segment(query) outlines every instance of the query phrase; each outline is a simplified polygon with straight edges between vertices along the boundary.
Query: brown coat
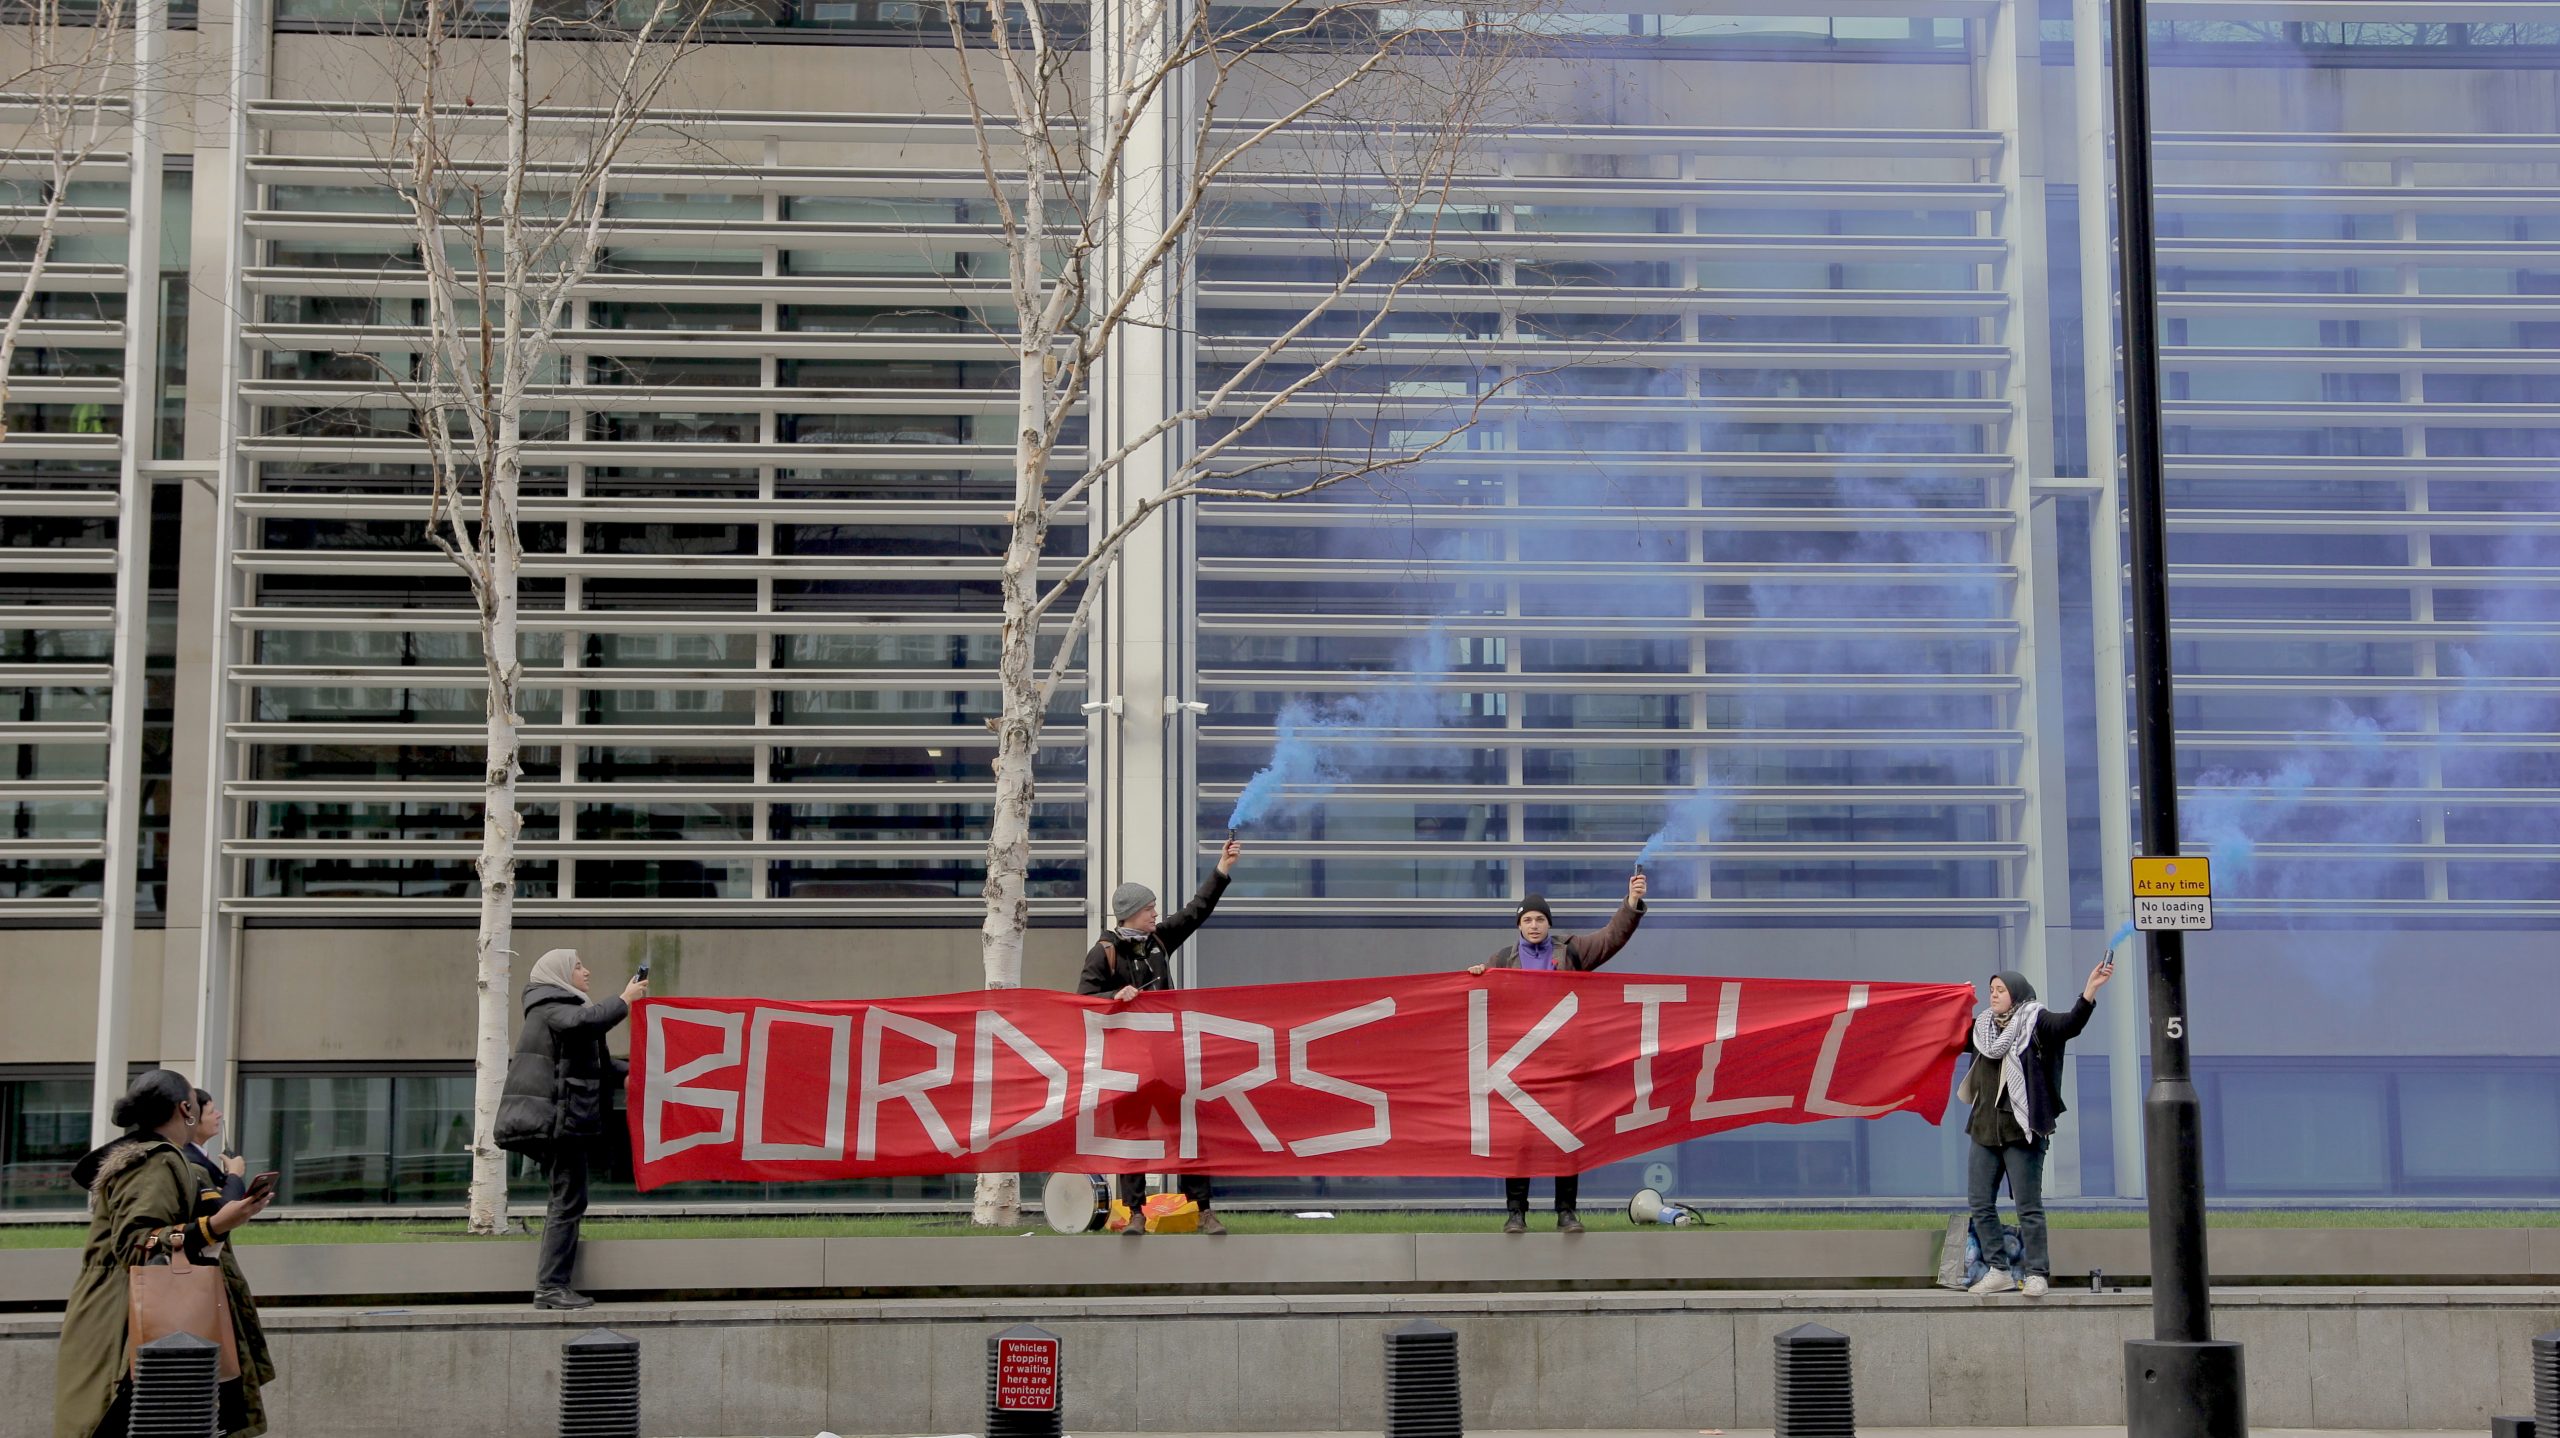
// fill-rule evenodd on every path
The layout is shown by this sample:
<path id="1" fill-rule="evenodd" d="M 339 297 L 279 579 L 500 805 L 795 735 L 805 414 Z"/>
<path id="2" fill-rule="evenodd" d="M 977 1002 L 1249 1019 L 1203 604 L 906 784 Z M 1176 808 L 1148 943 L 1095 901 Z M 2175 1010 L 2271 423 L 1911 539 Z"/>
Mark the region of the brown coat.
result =
<path id="1" fill-rule="evenodd" d="M 1596 970 L 1622 950 L 1631 939 L 1645 911 L 1642 903 L 1622 903 L 1602 930 L 1593 934 L 1578 936 L 1555 935 L 1559 969 L 1582 971 Z M 1485 961 L 1488 968 L 1517 968 L 1517 937 Z"/>

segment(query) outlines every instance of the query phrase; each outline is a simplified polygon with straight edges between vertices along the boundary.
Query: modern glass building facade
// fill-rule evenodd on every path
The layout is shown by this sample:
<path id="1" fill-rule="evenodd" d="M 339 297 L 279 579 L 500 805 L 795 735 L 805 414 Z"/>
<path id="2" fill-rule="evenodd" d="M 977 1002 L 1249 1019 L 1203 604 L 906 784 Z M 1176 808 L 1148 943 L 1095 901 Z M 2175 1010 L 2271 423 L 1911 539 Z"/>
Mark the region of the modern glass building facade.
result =
<path id="1" fill-rule="evenodd" d="M 1251 827 L 1240 883 L 1190 959 L 1200 983 L 1463 965 L 1499 943 L 1519 895 L 1548 894 L 1569 930 L 1605 912 L 1639 846 L 1688 797 L 1628 968 L 1972 982 L 2011 966 L 2068 995 L 2120 920 L 2126 776 L 2101 152 L 2102 66 L 2070 8 L 1971 0 L 1834 0 L 1819 17 L 1718 0 L 1665 13 L 1570 11 L 1520 73 L 1533 119 L 1487 139 L 1445 218 L 1451 263 L 1395 297 L 1378 344 L 1248 442 L 1243 460 L 1400 437 L 1487 393 L 1486 420 L 1424 466 L 1286 504 L 1204 500 L 1149 537 L 1041 750 L 1032 982 L 1066 983 L 1099 894 L 1124 877 L 1187 889 L 1291 705 L 1315 719 L 1330 789 Z M 304 1202 L 452 1202 L 464 1171 L 480 703 L 475 630 L 458 573 L 423 541 L 426 450 L 376 374 L 414 349 L 424 291 L 400 206 L 364 146 L 401 103 L 378 7 L 284 0 L 273 15 L 182 12 L 172 51 L 199 57 L 200 105 L 88 173 L 18 356 L 0 462 L 1 923 L 0 1203 L 62 1202 L 58 1167 L 83 1141 L 105 963 L 128 1057 L 196 1068 L 231 1097 L 244 1145 Z M 2226 1198 L 2516 1199 L 2560 1190 L 2560 227 L 2560 31 L 2515 5 L 2155 5 L 2173 577 L 2186 827 L 2220 862 L 2222 928 L 2192 945 L 2209 1182 Z M 602 273 L 577 298 L 527 486 L 527 952 L 576 943 L 608 974 L 643 955 L 684 991 L 846 997 L 974 987 L 998 565 L 1012 481 L 1003 261 L 940 39 L 906 5 L 741 5 L 685 69 L 686 155 L 633 164 L 617 182 Z M 1236 182 L 1186 274 L 1185 384 L 1213 389 L 1336 281 L 1365 180 L 1272 167 Z M 1908 1119 L 1748 1130 L 1658 1156 L 1694 1197 L 1940 1199 L 1961 1189 L 1959 1137 Z M 2056 1192 L 2132 1193 L 2138 982 L 2119 982 L 2076 1052 Z M 1164 694 L 1133 686 L 1112 648 L 1137 627 L 1165 646 Z M 1467 1184 L 1360 1181 L 1337 1197 L 1472 1193 Z M 111 825 L 109 763 L 135 764 L 140 804 Z M 932 1200 L 951 1185 L 903 1180 L 828 1195 Z M 133 895 L 111 894 L 105 856 L 132 850 Z"/>

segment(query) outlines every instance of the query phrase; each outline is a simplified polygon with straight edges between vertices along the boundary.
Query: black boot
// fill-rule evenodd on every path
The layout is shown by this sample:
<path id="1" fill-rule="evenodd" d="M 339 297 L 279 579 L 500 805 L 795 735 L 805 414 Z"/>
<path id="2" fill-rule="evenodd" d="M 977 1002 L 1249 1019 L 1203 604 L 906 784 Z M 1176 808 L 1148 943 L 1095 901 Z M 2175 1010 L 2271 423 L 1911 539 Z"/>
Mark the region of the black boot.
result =
<path id="1" fill-rule="evenodd" d="M 1527 1211 L 1522 1206 L 1508 1209 L 1502 1231 L 1506 1234 L 1515 1235 L 1527 1233 Z"/>
<path id="2" fill-rule="evenodd" d="M 1557 1210 L 1557 1228 L 1560 1233 L 1571 1234 L 1579 1234 L 1585 1231 L 1576 1210 L 1567 1208 Z"/>

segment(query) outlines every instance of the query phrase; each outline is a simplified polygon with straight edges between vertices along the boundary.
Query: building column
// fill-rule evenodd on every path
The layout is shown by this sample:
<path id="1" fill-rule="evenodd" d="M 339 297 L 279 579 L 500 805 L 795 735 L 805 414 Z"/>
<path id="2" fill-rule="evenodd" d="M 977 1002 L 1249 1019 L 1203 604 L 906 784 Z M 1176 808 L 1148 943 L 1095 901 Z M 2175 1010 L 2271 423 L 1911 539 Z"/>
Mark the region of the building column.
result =
<path id="1" fill-rule="evenodd" d="M 156 434 L 159 333 L 158 285 L 161 218 L 167 0 L 139 0 L 132 39 L 124 353 L 107 766 L 105 780 L 97 1029 L 92 1090 L 92 1141 L 101 1145 L 119 1131 L 110 1115 L 126 1088 L 131 1048 L 134 927 L 140 818 L 141 752 L 146 712 L 152 479 L 148 470 Z"/>
<path id="2" fill-rule="evenodd" d="M 183 461 L 177 481 L 181 498 L 174 649 L 168 874 L 164 911 L 160 1048 L 166 1063 L 197 1075 L 196 1045 L 200 1016 L 201 911 L 208 796 L 201 739 L 215 722 L 208 630 L 192 619 L 214 603 L 219 576 L 207 538 L 216 526 L 219 405 L 211 383 L 196 383 L 186 397 Z M 195 136 L 196 181 L 187 283 L 199 296 L 219 295 L 231 242 L 231 152 L 226 135 L 216 130 Z M 201 302 L 190 305 L 185 340 L 191 374 L 217 375 L 228 323 L 219 305 Z M 206 1074 L 199 1080 L 210 1092 L 225 1093 L 219 1075 Z"/>
<path id="3" fill-rule="evenodd" d="M 1185 902 L 1195 875 L 1196 773 L 1190 709 L 1195 683 L 1191 636 L 1195 547 L 1188 504 L 1158 512 L 1095 581 L 1104 586 L 1088 639 L 1088 910 L 1096 928 L 1106 921 L 1109 890 L 1132 879 L 1156 889 L 1167 912 Z M 1148 432 L 1189 401 L 1190 352 L 1185 248 L 1157 270 L 1119 328 L 1088 392 L 1088 457 L 1104 456 Z M 1125 178 L 1099 218 L 1106 236 L 1098 260 L 1100 294 L 1117 294 L 1179 206 L 1188 147 L 1189 86 L 1175 82 L 1153 98 L 1131 128 L 1122 164 Z M 1117 3 L 1095 9 L 1093 124 L 1109 123 L 1122 85 L 1152 72 L 1172 44 L 1171 11 Z M 1176 477 L 1190 436 L 1180 428 L 1149 441 L 1090 491 L 1087 543 L 1165 491 Z M 1201 946 L 1197 940 L 1180 951 L 1177 982 L 1195 983 Z"/>
<path id="4" fill-rule="evenodd" d="M 205 758 L 195 777 L 200 804 L 195 853 L 195 1053 L 198 1083 L 226 1102 L 234 1100 L 236 1052 L 237 919 L 223 910 L 235 869 L 224 851 L 242 807 L 227 795 L 237 753 L 227 727 L 244 716 L 232 678 L 240 644 L 232 621 L 236 606 L 249 597 L 232 559 L 238 542 L 236 498 L 247 486 L 250 471 L 241 451 L 247 437 L 248 408 L 240 398 L 242 381 L 252 375 L 241 332 L 250 317 L 245 271 L 260 258 L 242 222 L 253 205 L 248 165 L 258 140 L 248 107 L 266 98 L 272 44 L 264 0 L 234 0 L 230 38 L 229 115 L 220 170 L 199 164 L 198 212 L 220 211 L 223 244 L 196 251 L 221 263 L 218 356 L 213 367 L 214 491 L 199 528 L 192 489 L 188 508 L 192 566 L 182 576 L 181 635 L 193 614 L 203 642 L 200 716 L 182 713 L 180 735 L 189 717 L 199 720 Z M 172 902 L 170 949 L 178 950 L 178 925 L 190 916 Z M 191 660 L 181 639 L 181 674 Z M 173 846 L 173 870 L 183 849 Z"/>
<path id="5" fill-rule="evenodd" d="M 2096 485 L 2089 518 L 2102 915 L 2109 937 L 2131 917 L 2130 870 L 2132 824 L 2131 739 L 2127 710 L 2126 627 L 2117 373 L 2118 363 L 2111 168 L 2108 155 L 2109 101 L 2104 0 L 2074 0 L 2073 104 L 2082 266 L 2084 406 L 2090 476 Z M 2123 984 L 2105 1005 L 2116 1196 L 2138 1198 L 2144 1191 L 2141 1081 L 2143 984 Z"/>
<path id="6" fill-rule="evenodd" d="M 2048 264 L 2045 220 L 2046 158 L 2042 141 L 2039 17 L 2032 0 L 2006 0 L 1988 17 L 1979 74 L 1978 122 L 2003 137 L 1994 175 L 2005 197 L 1996 228 L 2006 246 L 2000 286 L 2007 299 L 1998 335 L 2007 357 L 2002 393 L 2008 404 L 2006 451 L 2014 463 L 2004 504 L 2012 516 L 2006 558 L 2016 571 L 2008 613 L 2017 630 L 2011 670 L 2019 683 L 2012 720 L 2024 738 L 2016 778 L 2024 793 L 2009 838 L 2024 848 L 2016 884 L 2028 910 L 2012 931 L 2009 959 L 2052 1002 L 2070 978 L 2049 965 L 2049 928 L 2069 928 L 2068 864 L 2050 852 L 2052 844 L 2067 841 L 2067 790 L 2055 673 L 2058 621 L 2049 574 L 2054 553 L 2038 542 L 2037 483 L 2053 476 Z M 2051 1148 L 2047 1192 L 2063 1197 L 2077 1195 L 2079 1178 L 2078 1123 L 2067 1114 Z"/>

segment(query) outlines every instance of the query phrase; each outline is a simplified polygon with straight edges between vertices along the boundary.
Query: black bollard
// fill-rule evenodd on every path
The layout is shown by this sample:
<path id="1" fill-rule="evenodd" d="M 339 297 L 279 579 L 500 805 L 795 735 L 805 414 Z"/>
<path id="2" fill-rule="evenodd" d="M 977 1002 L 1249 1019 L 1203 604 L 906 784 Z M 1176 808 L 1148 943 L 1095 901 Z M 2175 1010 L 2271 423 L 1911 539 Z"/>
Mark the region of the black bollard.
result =
<path id="1" fill-rule="evenodd" d="M 640 1438 L 639 1345 L 635 1339 L 600 1328 L 562 1344 L 559 1438 Z"/>
<path id="2" fill-rule="evenodd" d="M 2532 1339 L 2532 1378 L 2537 1432 L 2542 1435 L 2560 1435 L 2560 1329 Z"/>
<path id="3" fill-rule="evenodd" d="M 1384 1334 L 1384 1438 L 1463 1438 L 1460 1364 L 1456 1332 L 1426 1319 L 1417 1319 Z"/>
<path id="4" fill-rule="evenodd" d="M 136 1357 L 127 1433 L 133 1438 L 217 1438 L 219 1417 L 219 1344 L 183 1333 L 170 1335 L 141 1346 Z"/>
<path id="5" fill-rule="evenodd" d="M 1031 1324 L 1018 1324 L 999 1331 L 988 1339 L 986 1421 L 985 1438 L 1060 1438 L 1064 1431 L 1062 1342 L 1056 1335 Z"/>
<path id="6" fill-rule="evenodd" d="M 1846 1335 L 1810 1322 L 1785 1331 L 1775 1338 L 1775 1438 L 1853 1438 L 1855 1431 L 1850 1342 Z"/>

